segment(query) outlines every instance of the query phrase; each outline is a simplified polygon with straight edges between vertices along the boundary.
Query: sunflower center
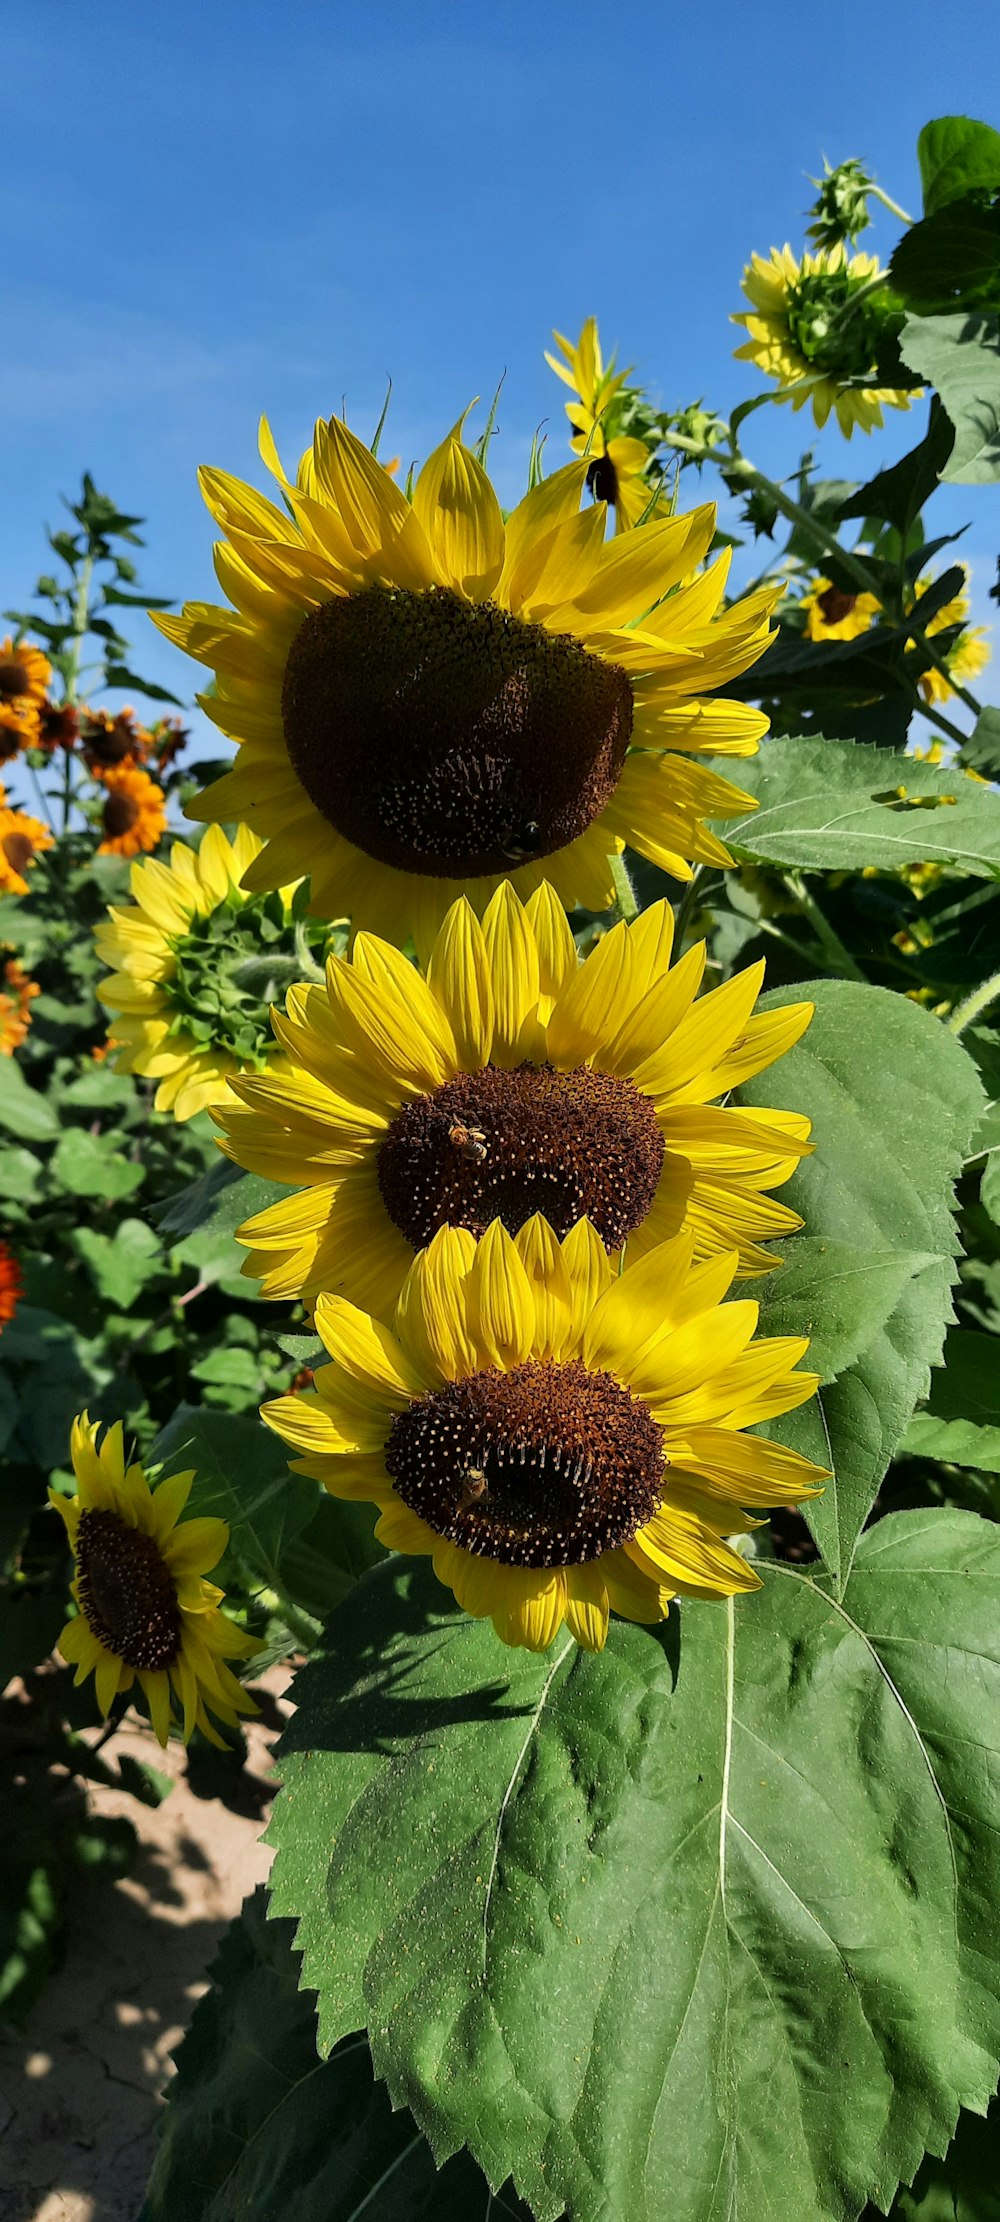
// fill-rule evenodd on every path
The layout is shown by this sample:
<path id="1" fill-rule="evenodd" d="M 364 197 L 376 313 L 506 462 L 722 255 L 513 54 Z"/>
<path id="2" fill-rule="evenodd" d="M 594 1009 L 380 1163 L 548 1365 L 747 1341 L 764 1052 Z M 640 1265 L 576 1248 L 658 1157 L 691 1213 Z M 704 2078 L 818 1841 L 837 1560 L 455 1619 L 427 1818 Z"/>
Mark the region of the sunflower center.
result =
<path id="1" fill-rule="evenodd" d="M 487 1370 L 429 1393 L 394 1419 L 384 1456 L 399 1498 L 440 1535 L 474 1553 L 514 1566 L 571 1566 L 595 1559 L 629 1539 L 652 1515 L 661 1500 L 664 1460 L 661 1431 L 646 1407 L 606 1373 L 592 1373 L 578 1360 L 568 1362 L 532 1361 L 509 1373 Z"/>
<path id="2" fill-rule="evenodd" d="M 586 484 L 594 500 L 614 507 L 618 492 L 617 472 L 609 456 L 605 454 L 592 462 L 587 470 Z"/>
<path id="3" fill-rule="evenodd" d="M 134 798 L 123 792 L 114 792 L 108 796 L 103 809 L 103 824 L 106 834 L 112 838 L 119 838 L 131 830 L 139 816 L 139 807 Z"/>
<path id="4" fill-rule="evenodd" d="M 584 1216 L 591 1220 L 609 1251 L 615 1251 L 643 1221 L 652 1204 L 663 1167 L 665 1147 L 652 1103 L 629 1080 L 581 1067 L 569 1072 L 526 1063 L 510 1070 L 488 1065 L 476 1074 L 463 1074 L 401 1107 L 380 1146 L 377 1169 L 380 1192 L 391 1219 L 414 1248 L 423 1248 L 446 1223 L 480 1235 L 497 1218 L 513 1236 L 534 1213 L 541 1211 L 561 1238 Z"/>
<path id="5" fill-rule="evenodd" d="M 30 678 L 22 663 L 17 658 L 1 658 L 0 663 L 0 697 L 11 699 L 24 696 L 30 692 Z"/>
<path id="6" fill-rule="evenodd" d="M 21 874 L 32 858 L 34 852 L 32 840 L 26 835 L 13 831 L 2 838 L 2 845 L 8 864 L 15 873 Z"/>
<path id="7" fill-rule="evenodd" d="M 817 598 L 817 606 L 821 612 L 826 623 L 833 625 L 841 622 L 853 612 L 858 599 L 858 595 L 845 592 L 831 585 Z"/>
<path id="8" fill-rule="evenodd" d="M 374 587 L 323 605 L 306 617 L 289 650 L 282 695 L 283 724 L 291 762 L 310 799 L 329 824 L 373 859 L 401 870 L 456 879 L 496 873 L 562 848 L 583 833 L 606 806 L 618 782 L 630 737 L 633 702 L 624 671 L 590 653 L 574 639 L 522 621 L 489 602 L 468 604 L 447 589 L 420 592 Z"/>
<path id="9" fill-rule="evenodd" d="M 76 1543 L 80 1603 L 90 1630 L 106 1649 L 135 1669 L 155 1671 L 169 1667 L 176 1658 L 180 1647 L 181 1621 L 174 1581 L 154 1540 L 108 1510 L 85 1510 L 79 1520 Z"/>

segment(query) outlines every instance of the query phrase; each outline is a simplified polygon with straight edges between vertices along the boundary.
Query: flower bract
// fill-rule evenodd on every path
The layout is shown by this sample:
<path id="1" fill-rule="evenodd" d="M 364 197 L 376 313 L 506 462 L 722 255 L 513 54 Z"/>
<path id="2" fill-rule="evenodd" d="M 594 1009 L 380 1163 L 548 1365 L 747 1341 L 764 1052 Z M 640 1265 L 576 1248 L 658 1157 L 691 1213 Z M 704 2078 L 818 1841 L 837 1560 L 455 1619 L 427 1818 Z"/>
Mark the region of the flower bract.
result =
<path id="1" fill-rule="evenodd" d="M 877 349 L 879 315 L 870 300 L 858 298 L 879 274 L 877 258 L 862 254 L 848 257 L 842 244 L 797 259 L 789 246 L 772 249 L 769 258 L 754 254 L 741 282 L 751 308 L 734 316 L 733 321 L 745 326 L 749 339 L 735 351 L 737 359 L 747 360 L 790 391 L 775 398 L 789 399 L 796 411 L 808 403 L 817 426 L 824 426 L 833 411 L 843 434 L 850 439 L 855 427 L 867 433 L 882 424 L 884 407 L 907 409 L 918 394 L 854 382 L 872 377 Z"/>
<path id="2" fill-rule="evenodd" d="M 75 1574 L 71 1589 L 79 1613 L 65 1625 L 57 1644 L 64 1659 L 75 1667 L 77 1685 L 93 1671 L 98 1703 L 103 1714 L 139 1680 L 159 1743 L 167 1745 L 175 1698 L 182 1714 L 185 1743 L 198 1727 L 215 1745 L 225 1744 L 208 1715 L 230 1726 L 258 1709 L 225 1662 L 250 1656 L 259 1646 L 218 1610 L 224 1593 L 204 1577 L 224 1552 L 230 1534 L 225 1522 L 213 1517 L 182 1518 L 195 1475 L 175 1474 L 152 1489 L 140 1463 L 126 1465 L 121 1422 L 109 1427 L 100 1442 L 98 1426 L 84 1414 L 72 1423 L 71 1454 L 78 1489 L 71 1497 L 50 1490 L 50 1501 L 63 1519 L 74 1554 Z"/>
<path id="3" fill-rule="evenodd" d="M 605 504 L 579 509 L 588 465 L 576 461 L 534 487 L 505 520 L 490 481 L 457 426 L 424 465 L 409 501 L 362 443 L 336 418 L 320 424 L 294 484 L 285 479 L 267 431 L 261 443 L 288 507 L 279 507 L 219 470 L 202 472 L 203 493 L 225 536 L 215 552 L 219 578 L 236 609 L 197 604 L 156 620 L 166 635 L 215 671 L 218 687 L 202 701 L 207 714 L 240 744 L 236 766 L 187 807 L 197 818 L 246 820 L 266 843 L 245 879 L 256 890 L 309 874 L 313 909 L 426 951 L 450 903 L 464 890 L 479 913 L 505 878 L 526 896 L 547 877 L 567 907 L 607 908 L 614 894 L 609 859 L 628 842 L 676 877 L 689 878 L 694 862 L 728 862 L 728 851 L 704 821 L 745 813 L 748 798 L 693 756 L 753 753 L 767 720 L 743 703 L 709 700 L 712 690 L 749 666 L 766 647 L 774 593 L 765 589 L 723 610 L 726 557 L 700 572 L 714 534 L 714 509 L 659 518 L 607 544 Z"/>
<path id="4" fill-rule="evenodd" d="M 118 1069 L 158 1081 L 155 1106 L 182 1121 L 226 1097 L 230 1076 L 270 1064 L 278 1053 L 266 1025 L 267 1001 L 288 981 L 295 934 L 289 917 L 290 889 L 266 899 L 249 899 L 238 883 L 261 846 L 244 827 L 230 843 L 219 827 L 208 828 L 198 850 L 174 842 L 169 863 L 151 858 L 132 865 L 130 906 L 114 906 L 96 933 L 97 950 L 114 975 L 96 991 L 111 1015 L 109 1031 Z"/>
<path id="5" fill-rule="evenodd" d="M 692 1266 L 693 1236 L 685 1231 L 619 1278 L 591 1225 L 581 1220 L 561 1244 L 543 1218 L 534 1217 L 514 1239 L 496 1222 L 478 1245 L 468 1231 L 444 1228 L 411 1266 L 391 1328 L 337 1295 L 319 1298 L 315 1322 L 331 1361 L 315 1373 L 315 1393 L 279 1398 L 262 1415 L 298 1452 L 294 1469 L 317 1477 L 335 1496 L 373 1501 L 381 1508 L 376 1534 L 390 1549 L 431 1556 L 435 1572 L 471 1616 L 490 1617 L 502 1641 L 545 1650 L 564 1626 L 587 1649 L 603 1648 L 610 1609 L 634 1621 L 657 1622 L 675 1595 L 712 1600 L 754 1590 L 760 1578 L 726 1539 L 758 1524 L 748 1508 L 791 1502 L 813 1493 L 823 1473 L 789 1450 L 743 1431 L 808 1399 L 817 1377 L 794 1370 L 808 1345 L 798 1337 L 754 1341 L 757 1305 L 723 1301 L 736 1267 L 734 1255 Z"/>
<path id="6" fill-rule="evenodd" d="M 239 1230 L 252 1251 L 246 1267 L 273 1298 L 340 1290 L 384 1315 L 395 1301 L 413 1255 L 448 1223 L 481 1235 L 496 1218 L 513 1234 L 540 1209 L 561 1236 L 588 1216 L 608 1252 L 640 1256 L 686 1223 L 693 1231 L 697 1257 L 737 1250 L 741 1272 L 766 1271 L 775 1261 L 760 1245 L 802 1223 L 767 1191 L 787 1180 L 808 1145 L 809 1121 L 792 1112 L 715 1107 L 716 1100 L 781 1056 L 802 1033 L 813 1011 L 808 1002 L 754 1015 L 764 967 L 760 963 L 696 1000 L 707 956 L 702 943 L 671 968 L 672 912 L 664 901 L 609 931 L 582 964 L 559 900 L 546 884 L 523 905 L 508 885 L 494 895 L 481 925 L 464 898 L 452 906 L 433 947 L 426 979 L 397 949 L 359 934 L 351 960 L 330 958 L 324 986 L 294 986 L 272 1024 L 286 1059 L 280 1071 L 240 1077 L 216 1115 L 228 1153 L 240 1164 L 295 1189 Z"/>

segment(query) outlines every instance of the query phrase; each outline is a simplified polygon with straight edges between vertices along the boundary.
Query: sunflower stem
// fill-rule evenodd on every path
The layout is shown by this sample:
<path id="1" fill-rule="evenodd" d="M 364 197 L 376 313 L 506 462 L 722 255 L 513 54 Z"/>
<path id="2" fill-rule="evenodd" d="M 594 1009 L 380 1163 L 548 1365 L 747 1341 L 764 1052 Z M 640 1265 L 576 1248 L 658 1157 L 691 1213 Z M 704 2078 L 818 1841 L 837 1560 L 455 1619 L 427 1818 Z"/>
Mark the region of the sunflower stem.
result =
<path id="1" fill-rule="evenodd" d="M 815 932 L 824 956 L 836 971 L 867 985 L 867 977 L 836 932 L 809 891 L 802 874 L 796 871 L 790 871 L 781 875 L 785 885 L 796 901 Z"/>
<path id="2" fill-rule="evenodd" d="M 615 889 L 615 923 L 622 921 L 630 924 L 639 914 L 639 903 L 623 855 L 613 854 L 609 860 Z"/>
<path id="3" fill-rule="evenodd" d="M 878 199 L 887 210 L 894 215 L 903 223 L 909 227 L 913 225 L 914 219 L 879 186 L 873 182 L 868 189 L 870 195 Z"/>
<path id="4" fill-rule="evenodd" d="M 958 1037 L 973 1020 L 1000 998 L 1000 971 L 997 971 L 971 993 L 967 999 L 959 1005 L 946 1022 L 949 1030 Z"/>

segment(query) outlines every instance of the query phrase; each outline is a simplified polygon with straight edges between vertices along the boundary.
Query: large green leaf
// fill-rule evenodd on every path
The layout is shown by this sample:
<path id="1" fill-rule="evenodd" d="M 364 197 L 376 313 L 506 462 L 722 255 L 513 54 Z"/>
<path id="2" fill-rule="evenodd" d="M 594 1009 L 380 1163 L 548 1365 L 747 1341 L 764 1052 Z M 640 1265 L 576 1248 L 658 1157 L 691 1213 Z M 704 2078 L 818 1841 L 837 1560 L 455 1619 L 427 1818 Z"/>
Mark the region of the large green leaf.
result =
<path id="1" fill-rule="evenodd" d="M 954 2141 L 943 2161 L 931 2158 L 924 2161 L 911 2190 L 902 2191 L 893 2207 L 890 2222 L 1000 2222 L 1000 2110 L 994 2105 L 987 2120 L 963 2112 Z"/>
<path id="2" fill-rule="evenodd" d="M 962 116 L 947 116 L 933 120 L 923 127 L 917 141 L 925 215 L 929 215 L 974 191 L 1000 192 L 1000 133 L 987 124 Z"/>
<path id="3" fill-rule="evenodd" d="M 785 867 L 812 870 L 863 870 L 867 865 L 891 869 L 921 861 L 940 861 L 978 877 L 1000 877 L 1000 797 L 953 769 L 939 768 L 881 748 L 870 748 L 854 742 L 795 736 L 768 740 L 757 757 L 739 765 L 739 784 L 758 799 L 754 814 L 726 823 L 726 843 L 741 857 Z"/>
<path id="4" fill-rule="evenodd" d="M 292 1923 L 265 1919 L 266 1893 L 257 1891 L 227 1933 L 212 1971 L 212 1988 L 198 2007 L 179 2052 L 156 2160 L 140 2222 L 356 2222 L 491 2222 L 530 2222 L 528 2211 L 509 2188 L 495 2201 L 485 2178 L 466 2153 L 456 2154 L 439 2173 L 429 2146 L 405 2110 L 393 2113 L 385 2086 L 374 2079 L 366 2036 L 353 2034 L 324 2062 L 317 2057 L 315 2008 L 297 1988 L 297 1959 L 292 1949 Z"/>
<path id="5" fill-rule="evenodd" d="M 806 1234 L 788 1243 L 785 1261 L 773 1276 L 760 1284 L 760 1331 L 769 1335 L 809 1335 L 809 1366 L 829 1384 L 856 1362 L 895 1308 L 908 1283 L 936 1260 L 931 1253 L 888 1248 L 882 1251 Z"/>
<path id="6" fill-rule="evenodd" d="M 947 417 L 935 397 L 932 403 L 927 433 L 917 446 L 895 464 L 885 468 L 842 503 L 836 522 L 857 518 L 877 520 L 894 526 L 904 543 L 925 502 L 935 489 L 953 444 L 953 432 Z"/>
<path id="7" fill-rule="evenodd" d="M 935 387 L 956 433 L 954 448 L 942 475 L 943 481 L 971 484 L 992 482 L 1000 473 L 1000 321 L 996 316 L 963 312 L 929 317 L 907 317 L 899 343 L 904 363 Z"/>
<path id="8" fill-rule="evenodd" d="M 43 1095 L 28 1085 L 13 1057 L 0 1058 L 0 1127 L 16 1135 L 20 1141 L 45 1141 L 54 1139 L 60 1133 L 60 1123 L 56 1113 Z"/>
<path id="9" fill-rule="evenodd" d="M 803 1112 L 812 1119 L 814 1147 L 781 1194 L 802 1216 L 810 1243 L 795 1302 L 785 1301 L 782 1290 L 796 1292 L 795 1239 L 785 1245 L 788 1279 L 760 1285 L 765 1325 L 775 1331 L 809 1332 L 812 1319 L 820 1323 L 819 1370 L 838 1379 L 802 1410 L 774 1423 L 773 1433 L 835 1472 L 836 1479 L 809 1509 L 810 1524 L 832 1576 L 845 1581 L 855 1545 L 889 1460 L 942 1352 L 957 1246 L 951 1196 L 985 1100 L 975 1066 L 955 1037 L 920 1007 L 890 991 L 845 981 L 822 981 L 765 996 L 765 1009 L 810 996 L 817 1008 L 809 1030 L 794 1050 L 740 1091 L 742 1101 Z M 870 1286 L 810 1283 L 818 1242 L 846 1245 L 871 1259 Z"/>
<path id="10" fill-rule="evenodd" d="M 734 1606 L 685 1605 L 663 1634 L 615 1623 L 605 1654 L 591 1658 L 563 1640 L 542 1657 L 505 1651 L 485 1624 L 449 1611 L 426 1565 L 393 1561 L 367 1578 L 331 1621 L 324 1650 L 300 1676 L 273 1822 L 275 1912 L 298 1919 L 304 1983 L 318 1992 L 321 2049 L 366 2024 L 376 2068 L 444 2157 L 465 2142 L 494 2184 L 508 2176 L 546 2222 L 724 2222 L 823 2222 L 857 2215 L 869 2195 L 885 2206 L 928 2149 L 944 2152 L 961 2104 L 983 2109 L 996 2080 L 1000 2025 L 996 1899 L 1000 1884 L 1000 1532 L 970 1513 L 927 1511 L 891 1517 L 863 1539 L 843 1601 L 792 1568 L 766 1567 L 763 1592 Z"/>
<path id="11" fill-rule="evenodd" d="M 956 1327 L 946 1336 L 943 1368 L 934 1374 L 927 1408 L 913 1416 L 906 1433 L 905 1448 L 910 1453 L 1000 1474 L 1000 1345 L 994 1336 Z"/>
<path id="12" fill-rule="evenodd" d="M 973 309 L 995 310 L 1000 303 L 1000 204 L 965 201 L 951 203 L 904 233 L 891 258 L 888 275 L 894 290 L 912 310 L 922 315 Z"/>

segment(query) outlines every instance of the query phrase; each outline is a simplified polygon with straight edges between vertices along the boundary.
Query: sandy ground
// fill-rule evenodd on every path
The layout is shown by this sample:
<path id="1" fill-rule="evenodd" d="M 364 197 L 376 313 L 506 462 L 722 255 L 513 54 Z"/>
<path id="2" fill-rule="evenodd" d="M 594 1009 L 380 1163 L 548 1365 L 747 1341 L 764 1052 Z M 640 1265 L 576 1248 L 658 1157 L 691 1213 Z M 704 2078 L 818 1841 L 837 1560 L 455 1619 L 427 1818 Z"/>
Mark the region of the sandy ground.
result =
<path id="1" fill-rule="evenodd" d="M 273 1789 L 268 1767 L 290 1673 L 279 1667 L 264 1677 L 272 1725 L 248 1724 L 249 1761 L 229 1800 L 197 1797 L 184 1779 L 184 1757 L 175 1746 L 163 1756 L 149 1734 L 122 1730 L 114 1744 L 176 1777 L 176 1786 L 158 1809 L 148 1809 L 120 1793 L 93 1788 L 94 1805 L 102 1813 L 127 1815 L 139 1832 L 139 1855 L 131 1875 L 116 1885 L 83 1882 L 71 1913 L 65 1960 L 33 2012 L 27 2032 L 0 2034 L 0 2222 L 135 2222 L 149 2172 L 163 2090 L 173 2071 L 170 2056 L 185 2028 L 224 1930 L 247 1894 L 267 1875 L 271 1854 L 259 1843 Z"/>

